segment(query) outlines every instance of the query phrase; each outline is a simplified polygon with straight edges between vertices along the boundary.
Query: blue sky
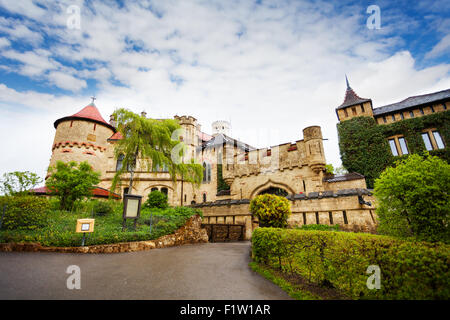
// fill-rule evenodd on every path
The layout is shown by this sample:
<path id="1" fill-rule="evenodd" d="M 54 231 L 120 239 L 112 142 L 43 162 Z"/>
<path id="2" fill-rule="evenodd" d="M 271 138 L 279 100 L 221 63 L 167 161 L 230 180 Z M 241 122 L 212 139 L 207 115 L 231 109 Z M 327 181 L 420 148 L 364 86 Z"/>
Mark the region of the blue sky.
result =
<path id="1" fill-rule="evenodd" d="M 96 95 L 98 108 L 106 120 L 116 107 L 127 107 L 136 112 L 147 111 L 148 116 L 158 118 L 184 114 L 196 117 L 202 125 L 203 131 L 210 132 L 211 121 L 222 119 L 232 122 L 233 136 L 257 147 L 264 147 L 302 139 L 301 129 L 310 125 L 321 125 L 324 135 L 327 160 L 336 166 L 340 165 L 334 108 L 344 99 L 346 73 L 353 88 L 360 96 L 372 99 L 376 108 L 411 96 L 450 88 L 450 1 L 304 1 L 92 1 L 72 0 L 50 1 L 35 0 L 21 1 L 0 0 L 0 134 L 14 138 L 2 142 L 4 148 L 14 150 L 0 160 L 0 173 L 16 170 L 31 170 L 43 176 L 48 165 L 54 131 L 53 122 L 60 117 L 75 113 L 90 102 L 90 96 Z M 380 7 L 381 29 L 368 29 L 366 23 L 370 15 L 366 11 L 371 4 Z"/>

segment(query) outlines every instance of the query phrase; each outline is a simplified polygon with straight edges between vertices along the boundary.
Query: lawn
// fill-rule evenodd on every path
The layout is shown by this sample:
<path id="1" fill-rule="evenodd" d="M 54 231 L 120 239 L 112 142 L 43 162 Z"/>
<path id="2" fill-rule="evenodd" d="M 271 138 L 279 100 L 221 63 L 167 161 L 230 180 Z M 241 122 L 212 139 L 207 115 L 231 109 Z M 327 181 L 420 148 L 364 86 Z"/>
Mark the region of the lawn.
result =
<path id="1" fill-rule="evenodd" d="M 164 235 L 172 233 L 180 227 L 183 226 L 190 217 L 197 214 L 201 214 L 201 211 L 185 207 L 178 208 L 158 209 L 142 209 L 140 218 L 137 222 L 136 229 L 133 226 L 133 221 L 128 220 L 126 230 L 122 232 L 122 204 L 113 205 L 113 211 L 104 215 L 95 214 L 90 205 L 85 205 L 75 209 L 74 212 L 70 212 L 53 209 L 48 211 L 45 217 L 45 222 L 40 226 L 31 230 L 17 228 L 10 230 L 0 230 L 0 243 L 14 242 L 19 243 L 28 242 L 39 243 L 43 246 L 56 246 L 60 247 L 81 246 L 82 238 L 82 234 L 75 232 L 77 219 L 86 218 L 95 218 L 94 232 L 86 236 L 86 241 L 85 245 L 108 244 L 122 242 L 150 240 L 156 239 Z M 150 220 L 152 220 L 152 224 L 150 227 Z"/>

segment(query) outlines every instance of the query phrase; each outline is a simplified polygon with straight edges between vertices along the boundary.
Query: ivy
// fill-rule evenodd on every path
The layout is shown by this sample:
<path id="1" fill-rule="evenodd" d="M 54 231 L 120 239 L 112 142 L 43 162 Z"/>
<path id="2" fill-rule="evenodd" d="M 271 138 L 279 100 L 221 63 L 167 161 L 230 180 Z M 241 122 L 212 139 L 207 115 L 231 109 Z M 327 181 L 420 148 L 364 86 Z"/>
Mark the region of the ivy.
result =
<path id="1" fill-rule="evenodd" d="M 227 184 L 223 178 L 222 167 L 224 166 L 221 164 L 217 164 L 217 192 L 225 190 L 230 190 L 230 186 Z"/>
<path id="2" fill-rule="evenodd" d="M 365 176 L 369 188 L 373 188 L 375 179 L 379 177 L 382 171 L 386 168 L 393 165 L 396 160 L 407 157 L 396 157 L 392 156 L 388 143 L 387 138 L 396 135 L 403 135 L 407 142 L 408 148 L 410 153 L 421 153 L 426 149 L 420 133 L 425 129 L 430 128 L 436 128 L 440 133 L 445 145 L 449 146 L 450 140 L 450 111 L 446 111 L 424 116 L 405 120 L 385 125 L 378 125 L 373 117 L 358 117 L 342 122 L 337 125 L 341 158 L 343 166 L 350 172 L 357 172 Z M 449 162 L 450 158 L 450 149 L 432 150 L 429 154 L 437 156 Z"/>

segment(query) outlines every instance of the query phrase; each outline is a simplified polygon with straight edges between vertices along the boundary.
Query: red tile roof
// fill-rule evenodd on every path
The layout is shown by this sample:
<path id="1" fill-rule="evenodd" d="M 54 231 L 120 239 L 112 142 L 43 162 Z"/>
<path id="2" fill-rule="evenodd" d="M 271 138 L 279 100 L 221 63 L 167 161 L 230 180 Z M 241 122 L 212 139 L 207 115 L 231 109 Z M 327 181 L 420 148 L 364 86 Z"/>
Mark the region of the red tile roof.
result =
<path id="1" fill-rule="evenodd" d="M 106 139 L 109 141 L 110 140 L 120 140 L 124 137 L 122 135 L 118 130 L 117 132 L 113 134 L 110 138 Z"/>
<path id="2" fill-rule="evenodd" d="M 91 103 L 78 112 L 70 116 L 64 117 L 59 119 L 55 121 L 54 125 L 55 129 L 59 123 L 66 120 L 81 119 L 89 120 L 97 123 L 102 124 L 110 128 L 116 133 L 116 129 L 110 124 L 104 120 L 94 103 Z"/>
<path id="3" fill-rule="evenodd" d="M 346 91 L 344 102 L 336 109 L 341 109 L 346 107 L 351 106 L 362 103 L 371 101 L 371 99 L 362 98 L 357 95 L 351 87 L 348 87 Z"/>
<path id="4" fill-rule="evenodd" d="M 100 187 L 96 187 L 93 191 L 93 197 L 108 198 L 110 194 L 112 198 L 119 199 L 121 198 L 119 194 L 113 193 L 106 189 Z M 33 189 L 30 191 L 38 195 L 41 195 L 50 194 L 50 190 L 49 190 L 46 186 Z"/>

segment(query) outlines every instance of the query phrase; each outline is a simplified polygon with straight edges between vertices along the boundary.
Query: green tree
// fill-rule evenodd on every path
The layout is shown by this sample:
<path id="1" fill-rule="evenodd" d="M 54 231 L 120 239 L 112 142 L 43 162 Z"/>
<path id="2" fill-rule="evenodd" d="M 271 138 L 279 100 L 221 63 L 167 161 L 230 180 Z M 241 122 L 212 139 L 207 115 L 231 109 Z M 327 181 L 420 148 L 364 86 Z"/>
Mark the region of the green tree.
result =
<path id="1" fill-rule="evenodd" d="M 150 193 L 147 200 L 144 204 L 145 207 L 150 208 L 155 208 L 166 209 L 168 206 L 168 198 L 166 194 L 161 192 L 157 190 L 155 190 L 151 192 Z"/>
<path id="2" fill-rule="evenodd" d="M 450 204 L 449 190 L 450 184 L 450 165 L 445 161 L 425 153 L 424 157 L 417 154 L 411 155 L 406 159 L 396 162 L 396 166 L 387 168 L 375 182 L 375 195 L 379 202 L 377 210 L 379 222 L 378 232 L 401 237 L 413 237 L 419 240 L 436 242 L 437 241 L 449 242 L 449 226 Z"/>
<path id="3" fill-rule="evenodd" d="M 60 208 L 63 210 L 71 210 L 75 202 L 76 201 L 91 196 L 95 185 L 100 182 L 100 172 L 94 172 L 90 164 L 86 161 L 78 164 L 74 161 L 67 163 L 58 160 L 55 167 L 50 167 L 50 175 L 46 182 L 46 187 L 50 190 L 51 194 L 56 196 L 60 201 Z"/>
<path id="4" fill-rule="evenodd" d="M 184 133 L 177 120 L 169 119 L 156 120 L 143 117 L 128 110 L 122 108 L 115 111 L 114 115 L 117 122 L 117 127 L 123 138 L 118 141 L 115 148 L 115 159 L 123 155 L 122 167 L 115 174 L 112 182 L 111 191 L 115 190 L 118 183 L 123 175 L 129 173 L 130 177 L 129 184 L 129 192 L 131 193 L 133 182 L 135 168 L 139 167 L 148 171 L 155 171 L 157 168 L 166 167 L 173 181 L 176 182 L 177 178 L 181 178 L 184 181 L 199 185 L 203 177 L 203 167 L 199 164 L 195 164 L 193 158 L 189 161 L 183 161 L 185 156 L 186 146 L 178 139 Z"/>
<path id="5" fill-rule="evenodd" d="M 3 174 L 3 178 L 0 182 L 0 190 L 6 195 L 21 195 L 26 194 L 32 189 L 42 182 L 42 179 L 35 173 L 27 171 L 22 172 L 18 171 Z"/>
<path id="6" fill-rule="evenodd" d="M 287 226 L 287 220 L 291 213 L 290 204 L 288 200 L 284 197 L 271 194 L 261 194 L 252 199 L 250 203 L 250 211 L 259 219 L 260 223 L 267 226 L 272 227 L 282 228 Z"/>
<path id="7" fill-rule="evenodd" d="M 328 174 L 333 175 L 335 172 L 335 170 L 332 164 L 326 164 L 325 166 L 325 170 L 326 174 Z"/>

